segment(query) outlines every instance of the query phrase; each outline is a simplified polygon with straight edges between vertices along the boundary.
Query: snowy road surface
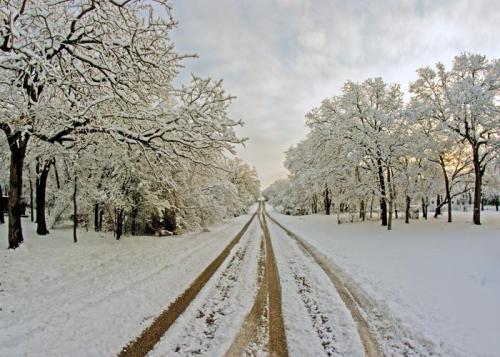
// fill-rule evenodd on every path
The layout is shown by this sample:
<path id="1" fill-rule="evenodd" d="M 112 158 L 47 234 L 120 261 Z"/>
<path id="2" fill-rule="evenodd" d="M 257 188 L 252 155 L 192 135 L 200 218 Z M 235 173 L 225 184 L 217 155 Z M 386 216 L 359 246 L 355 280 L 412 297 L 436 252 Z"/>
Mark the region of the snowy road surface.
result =
<path id="1" fill-rule="evenodd" d="M 40 238 L 29 232 L 26 244 L 16 251 L 2 250 L 0 263 L 3 273 L 0 283 L 0 356 L 112 356 L 147 330 L 192 286 L 217 259 L 223 259 L 148 351 L 150 356 L 232 356 L 236 355 L 345 356 L 413 355 L 494 356 L 500 348 L 497 335 L 500 259 L 500 220 L 493 219 L 482 228 L 459 222 L 450 227 L 439 221 L 428 223 L 414 222 L 409 226 L 397 224 L 393 232 L 382 231 L 375 222 L 336 225 L 331 217 L 319 216 L 291 217 L 278 214 L 268 207 L 268 219 L 262 206 L 253 220 L 248 214 L 212 228 L 210 232 L 171 237 L 127 237 L 118 243 L 107 235 L 81 232 L 81 241 L 76 245 L 71 242 L 69 230 L 54 230 L 49 236 Z"/>

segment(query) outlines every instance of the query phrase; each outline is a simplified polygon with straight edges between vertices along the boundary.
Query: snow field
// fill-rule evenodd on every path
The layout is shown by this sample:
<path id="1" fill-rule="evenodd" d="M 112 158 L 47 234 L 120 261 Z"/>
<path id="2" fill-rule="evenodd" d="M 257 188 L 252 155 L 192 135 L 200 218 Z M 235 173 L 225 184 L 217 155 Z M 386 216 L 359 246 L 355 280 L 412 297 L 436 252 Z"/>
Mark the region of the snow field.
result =
<path id="1" fill-rule="evenodd" d="M 70 229 L 55 229 L 46 237 L 35 236 L 35 225 L 25 221 L 25 243 L 16 251 L 6 250 L 6 239 L 1 239 L 0 262 L 0 355 L 5 357 L 16 356 L 92 356 L 115 355 L 130 340 L 138 336 L 153 319 L 182 293 L 199 274 L 220 252 L 238 232 L 250 216 L 244 215 L 214 227 L 208 232 L 169 237 L 125 237 L 117 242 L 112 235 L 80 231 L 78 244 L 73 243 Z M 6 224 L 0 227 L 1 237 L 5 238 Z"/>
<path id="2" fill-rule="evenodd" d="M 195 354 L 199 355 L 222 356 L 229 347 L 251 308 L 257 292 L 258 261 L 260 253 L 261 233 L 257 218 L 255 217 L 248 230 L 237 245 L 233 248 L 231 253 L 214 275 L 207 283 L 196 298 L 165 334 L 148 356 L 185 356 Z"/>
<path id="3" fill-rule="evenodd" d="M 470 213 L 454 212 L 454 223 L 445 222 L 446 218 L 423 220 L 412 220 L 408 226 L 400 220 L 396 221 L 392 231 L 387 231 L 377 222 L 353 223 L 336 225 L 336 217 L 317 215 L 295 217 L 278 214 L 269 208 L 270 214 L 305 240 L 342 269 L 355 287 L 366 297 L 371 308 L 366 311 L 368 320 L 376 327 L 383 340 L 385 353 L 406 353 L 410 355 L 471 356 L 497 356 L 500 349 L 499 329 L 500 311 L 497 306 L 500 295 L 500 215 L 493 211 L 483 211 L 483 225 L 477 227 L 471 223 Z"/>
<path id="4" fill-rule="evenodd" d="M 299 246 L 280 228 L 268 219 L 269 228 L 275 251 L 282 289 L 283 309 L 289 352 L 291 356 L 364 356 L 364 350 L 354 322 L 349 312 L 332 283 L 313 258 L 301 250 Z"/>

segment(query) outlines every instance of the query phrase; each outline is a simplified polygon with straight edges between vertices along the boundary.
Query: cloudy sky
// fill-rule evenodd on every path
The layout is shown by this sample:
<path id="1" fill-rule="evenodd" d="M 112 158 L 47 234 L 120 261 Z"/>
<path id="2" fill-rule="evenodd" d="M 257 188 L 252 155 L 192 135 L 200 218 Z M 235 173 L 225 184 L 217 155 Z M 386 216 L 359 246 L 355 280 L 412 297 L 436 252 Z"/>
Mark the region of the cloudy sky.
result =
<path id="1" fill-rule="evenodd" d="M 307 132 L 303 116 L 327 97 L 338 94 L 345 80 L 361 81 L 368 77 L 381 76 L 388 82 L 400 82 L 406 91 L 408 82 L 415 78 L 415 68 L 440 62 L 450 65 L 454 55 L 464 51 L 475 52 L 497 58 L 500 54 L 500 3 L 496 0 L 410 0 L 406 1 L 374 0 L 173 0 L 174 15 L 179 24 L 173 35 L 178 51 L 186 53 L 198 53 L 199 59 L 185 61 L 185 76 L 192 72 L 200 75 L 224 79 L 226 90 L 237 97 L 231 109 L 231 116 L 243 119 L 245 125 L 238 133 L 249 138 L 245 148 L 239 149 L 239 155 L 257 169 L 264 188 L 278 178 L 287 177 L 283 166 L 284 152 L 289 146 L 301 140 Z"/>

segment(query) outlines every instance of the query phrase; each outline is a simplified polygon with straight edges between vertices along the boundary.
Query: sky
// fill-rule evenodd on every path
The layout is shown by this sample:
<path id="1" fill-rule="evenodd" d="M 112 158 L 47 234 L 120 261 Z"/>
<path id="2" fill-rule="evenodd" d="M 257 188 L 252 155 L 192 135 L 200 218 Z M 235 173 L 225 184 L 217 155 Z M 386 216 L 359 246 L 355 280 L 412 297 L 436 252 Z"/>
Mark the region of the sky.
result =
<path id="1" fill-rule="evenodd" d="M 277 179 L 286 177 L 287 172 L 283 165 L 285 150 L 304 138 L 307 132 L 305 114 L 320 104 L 323 99 L 340 94 L 342 86 L 347 80 L 362 81 L 367 78 L 382 76 L 386 82 L 398 82 L 406 91 L 410 82 L 416 78 L 415 69 L 440 62 L 450 67 L 454 56 L 464 51 L 483 54 L 491 58 L 498 58 L 500 53 L 500 2 L 496 0 L 410 0 L 406 1 L 316 0 L 172 0 L 174 18 L 180 23 L 171 36 L 179 53 L 196 53 L 200 58 L 186 60 L 180 78 L 187 79 L 190 73 L 224 80 L 224 86 L 229 93 L 237 97 L 230 109 L 230 116 L 244 121 L 245 125 L 237 131 L 240 136 L 249 138 L 244 147 L 238 148 L 238 156 L 257 169 L 263 189 Z"/>

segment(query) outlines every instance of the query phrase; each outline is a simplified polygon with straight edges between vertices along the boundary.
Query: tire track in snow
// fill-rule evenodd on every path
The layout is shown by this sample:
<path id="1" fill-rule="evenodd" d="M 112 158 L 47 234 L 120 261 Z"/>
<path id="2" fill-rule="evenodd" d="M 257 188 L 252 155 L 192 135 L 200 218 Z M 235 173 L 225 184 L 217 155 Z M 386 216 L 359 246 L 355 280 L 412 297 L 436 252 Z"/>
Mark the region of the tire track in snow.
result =
<path id="1" fill-rule="evenodd" d="M 228 339 L 227 332 L 242 319 L 246 311 L 250 307 L 252 299 L 248 299 L 248 295 L 255 291 L 259 245 L 255 238 L 257 226 L 253 224 L 246 235 L 238 244 L 235 251 L 208 285 L 203 290 L 194 304 L 189 309 L 181 322 L 164 336 L 156 348 L 152 351 L 150 355 L 179 355 L 183 356 L 190 355 L 217 355 L 219 350 L 226 344 Z"/>
<path id="2" fill-rule="evenodd" d="M 266 273 L 265 244 L 265 240 L 261 239 L 258 264 L 258 273 L 257 280 L 259 288 L 253 305 L 250 311 L 246 317 L 239 331 L 225 355 L 227 357 L 240 356 L 244 355 L 253 356 L 259 356 L 267 354 L 267 343 L 266 338 L 269 332 L 268 325 L 268 289 Z"/>
<path id="3" fill-rule="evenodd" d="M 263 205 L 260 201 L 259 208 L 259 222 L 264 235 L 263 248 L 261 244 L 261 253 L 263 249 L 265 253 L 263 260 L 261 255 L 259 262 L 262 277 L 260 280 L 261 283 L 253 306 L 250 312 L 246 317 L 238 334 L 226 353 L 226 356 L 258 356 L 263 355 L 288 357 L 288 350 L 282 310 L 282 300 L 280 279 L 275 256 L 266 220 L 264 214 Z"/>
<path id="4" fill-rule="evenodd" d="M 205 269 L 184 292 L 172 303 L 143 331 L 139 337 L 132 341 L 119 352 L 118 356 L 123 357 L 128 357 L 145 356 L 158 342 L 165 333 L 173 324 L 176 320 L 187 308 L 208 281 L 223 263 L 229 255 L 234 246 L 239 242 L 256 216 L 256 211 L 237 235 L 213 261 Z"/>
<path id="5" fill-rule="evenodd" d="M 268 349 L 270 357 L 280 356 L 284 357 L 288 356 L 288 347 L 287 343 L 282 310 L 282 300 L 280 279 L 275 256 L 267 223 L 264 213 L 264 206 L 261 200 L 260 207 L 261 227 L 262 227 L 266 244 L 266 264 L 268 271 L 267 277 L 269 290 L 268 297 L 269 344 Z"/>
<path id="6" fill-rule="evenodd" d="M 355 321 L 359 336 L 361 339 L 366 356 L 371 357 L 375 357 L 384 356 L 378 342 L 374 336 L 367 321 L 363 315 L 357 302 L 351 293 L 332 269 L 329 268 L 323 259 L 322 259 L 311 249 L 309 245 L 300 238 L 277 221 L 266 212 L 265 213 L 268 218 L 285 232 L 290 237 L 296 241 L 305 254 L 310 255 L 326 274 L 336 289 L 345 305 L 350 312 L 352 317 Z"/>
<path id="7" fill-rule="evenodd" d="M 329 356 L 337 355 L 338 351 L 335 345 L 336 339 L 333 328 L 326 314 L 322 312 L 315 298 L 310 284 L 305 275 L 301 274 L 294 269 L 292 269 L 294 272 L 294 279 L 298 289 L 298 293 L 311 319 L 312 325 L 321 342 L 321 344 L 325 352 Z"/>

